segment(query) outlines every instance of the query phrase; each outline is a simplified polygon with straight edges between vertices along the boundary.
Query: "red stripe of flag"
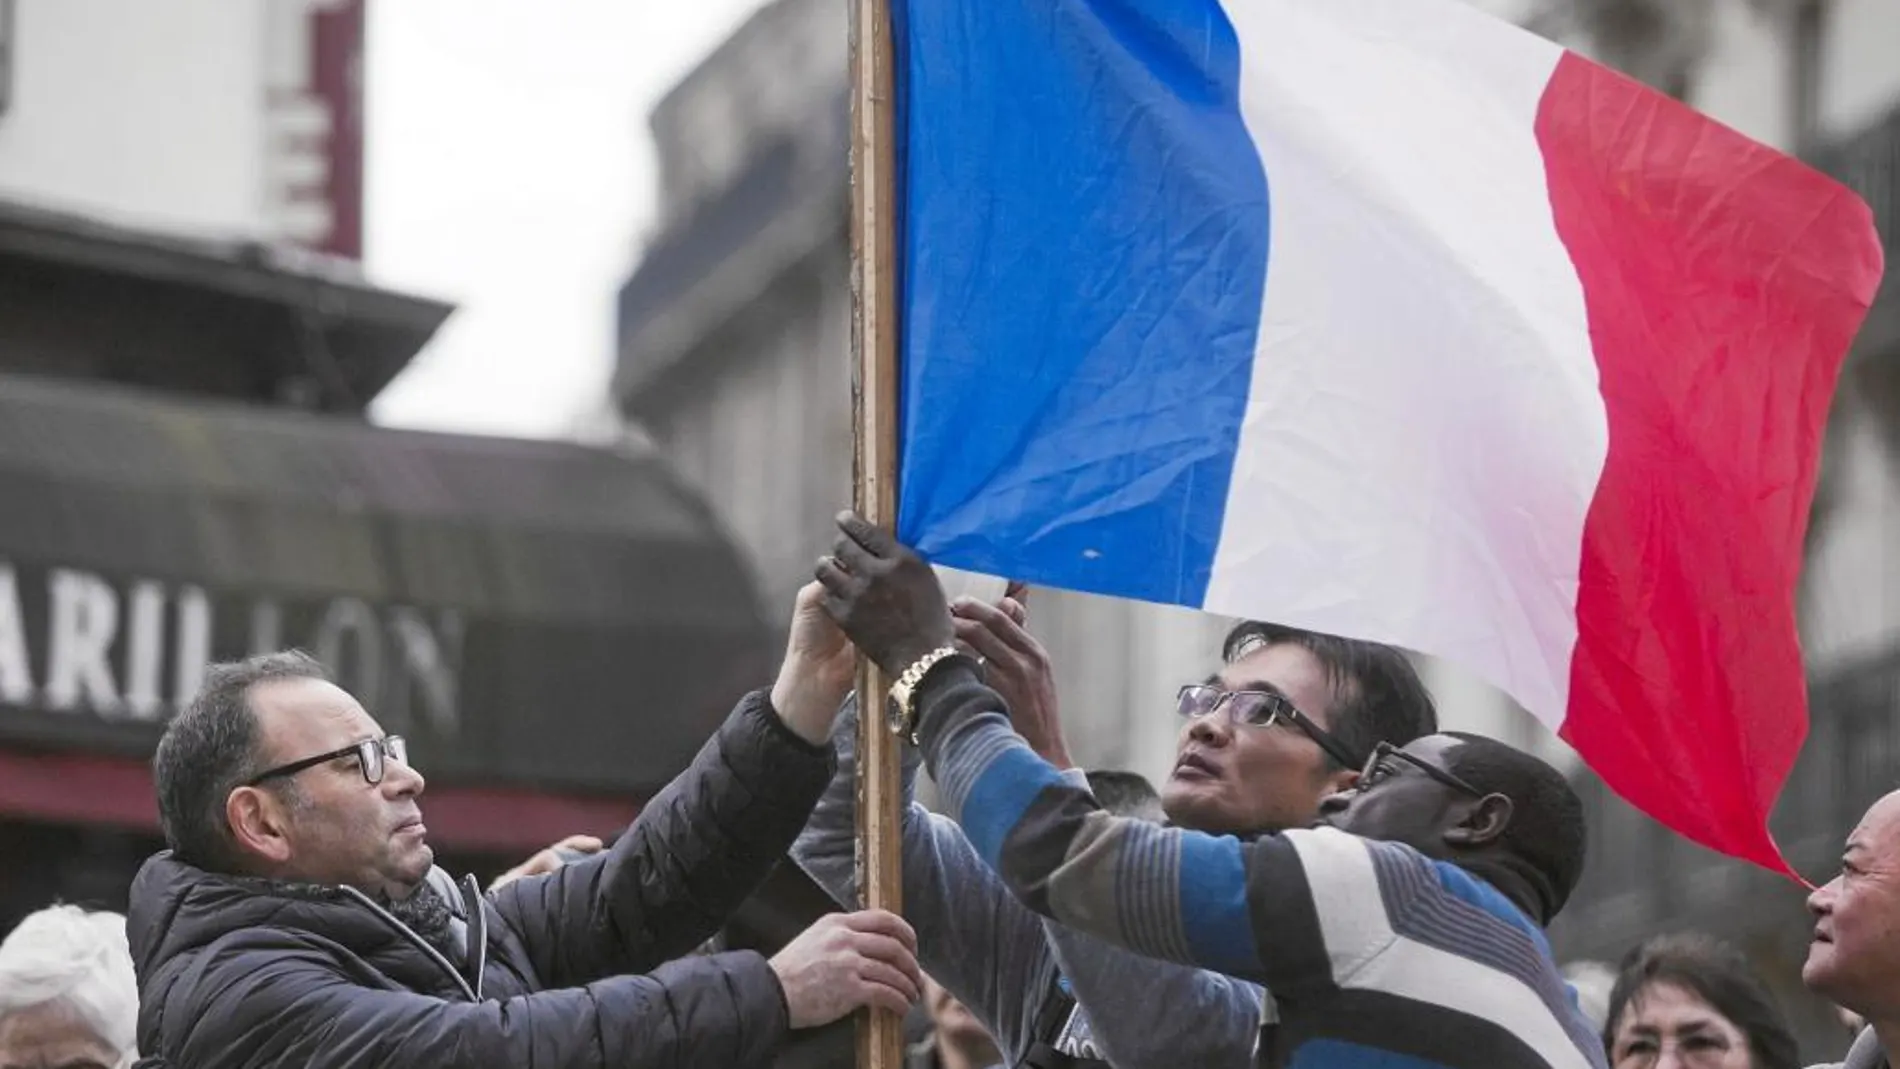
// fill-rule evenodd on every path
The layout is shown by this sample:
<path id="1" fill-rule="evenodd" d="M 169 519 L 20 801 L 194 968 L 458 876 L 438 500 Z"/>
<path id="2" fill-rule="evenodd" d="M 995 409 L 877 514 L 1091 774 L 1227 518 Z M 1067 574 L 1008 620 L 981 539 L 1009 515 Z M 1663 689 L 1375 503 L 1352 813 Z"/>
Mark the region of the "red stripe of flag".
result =
<path id="1" fill-rule="evenodd" d="M 1556 225 L 1582 280 L 1609 428 L 1607 461 L 1585 524 L 1568 713 L 1561 733 L 1615 792 L 1686 838 L 1791 875 L 1766 822 L 1807 730 L 1806 686 L 1795 620 L 1796 586 L 1829 405 L 1841 363 L 1875 295 L 1883 264 L 1867 205 L 1834 181 L 1616 73 L 1566 53 L 1542 98 L 1535 131 L 1545 159 Z"/>

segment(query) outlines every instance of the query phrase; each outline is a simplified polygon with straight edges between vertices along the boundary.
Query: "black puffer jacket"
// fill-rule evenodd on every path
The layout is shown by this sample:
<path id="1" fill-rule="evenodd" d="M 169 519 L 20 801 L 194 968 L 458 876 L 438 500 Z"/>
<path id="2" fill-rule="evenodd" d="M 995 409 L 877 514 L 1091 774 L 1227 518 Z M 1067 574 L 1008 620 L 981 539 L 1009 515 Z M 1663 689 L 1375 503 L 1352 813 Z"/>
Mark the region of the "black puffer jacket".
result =
<path id="1" fill-rule="evenodd" d="M 132 886 L 128 928 L 140 984 L 139 1050 L 182 1069 L 373 1069 L 553 1069 L 557 1067 L 734 1067 L 767 1065 L 788 1028 L 782 990 L 763 957 L 751 951 L 676 959 L 707 939 L 785 854 L 831 775 L 831 750 L 809 745 L 785 728 L 761 692 L 748 696 L 682 776 L 656 796 L 610 852 L 481 896 L 470 879 L 459 889 L 438 872 L 429 881 L 460 909 L 448 951 L 437 950 L 357 890 L 264 884 L 207 873 L 160 853 L 144 866 Z"/>

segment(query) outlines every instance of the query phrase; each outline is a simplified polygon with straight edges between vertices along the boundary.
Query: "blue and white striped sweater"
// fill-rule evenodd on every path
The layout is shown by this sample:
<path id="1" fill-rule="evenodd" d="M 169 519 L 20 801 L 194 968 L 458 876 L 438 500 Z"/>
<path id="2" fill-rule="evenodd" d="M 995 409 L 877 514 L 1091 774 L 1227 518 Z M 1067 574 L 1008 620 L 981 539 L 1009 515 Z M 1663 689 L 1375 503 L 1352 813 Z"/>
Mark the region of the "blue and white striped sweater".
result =
<path id="1" fill-rule="evenodd" d="M 1603 1069 L 1602 1047 L 1561 981 L 1542 931 L 1496 889 L 1454 865 L 1434 861 L 1403 845 L 1368 841 L 1332 830 L 1296 831 L 1248 842 L 1110 816 L 1088 794 L 1030 751 L 1012 732 L 993 693 L 958 665 L 933 674 L 920 697 L 926 760 L 972 843 L 1026 904 L 1063 925 L 1148 955 L 1217 970 L 1268 986 L 1281 1018 L 1265 1065 L 1461 1069 Z"/>

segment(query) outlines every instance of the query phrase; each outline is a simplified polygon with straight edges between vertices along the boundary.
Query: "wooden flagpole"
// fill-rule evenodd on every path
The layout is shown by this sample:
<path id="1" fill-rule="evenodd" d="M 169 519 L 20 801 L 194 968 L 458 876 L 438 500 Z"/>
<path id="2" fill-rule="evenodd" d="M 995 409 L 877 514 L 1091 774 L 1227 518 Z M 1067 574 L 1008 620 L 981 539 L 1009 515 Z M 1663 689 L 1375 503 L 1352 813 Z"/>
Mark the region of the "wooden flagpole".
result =
<path id="1" fill-rule="evenodd" d="M 898 335 L 894 91 L 894 64 L 890 0 L 851 0 L 851 257 L 853 312 L 854 503 L 868 521 L 891 530 L 896 522 Z M 887 729 L 885 713 L 889 681 L 876 666 L 861 657 L 856 681 L 860 704 L 857 773 L 857 873 L 862 907 L 901 912 L 900 793 L 900 740 Z M 901 1069 L 903 1054 L 902 1018 L 887 1011 L 869 1010 L 859 1017 L 857 1065 L 862 1069 Z"/>

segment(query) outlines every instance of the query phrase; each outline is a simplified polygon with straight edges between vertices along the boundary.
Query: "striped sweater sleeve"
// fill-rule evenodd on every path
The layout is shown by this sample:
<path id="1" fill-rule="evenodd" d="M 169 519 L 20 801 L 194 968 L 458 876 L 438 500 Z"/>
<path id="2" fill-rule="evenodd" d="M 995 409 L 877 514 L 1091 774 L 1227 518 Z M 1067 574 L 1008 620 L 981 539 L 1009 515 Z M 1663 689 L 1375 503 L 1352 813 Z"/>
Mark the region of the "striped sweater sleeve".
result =
<path id="1" fill-rule="evenodd" d="M 1043 920 L 1024 908 L 972 849 L 962 830 L 946 817 L 928 811 L 914 800 L 917 761 L 908 754 L 901 773 L 903 806 L 902 839 L 903 914 L 916 930 L 920 966 L 981 1019 L 1014 1066 L 1037 1039 L 1038 1014 L 1054 983 L 1056 963 L 1042 932 Z M 835 720 L 832 737 L 837 759 L 836 773 L 792 850 L 795 860 L 840 902 L 857 902 L 855 851 L 857 701 L 853 695 Z"/>
<path id="2" fill-rule="evenodd" d="M 1145 955 L 1190 964 L 1263 984 L 1285 998 L 1335 981 L 1378 953 L 1391 936 L 1376 880 L 1354 878 L 1369 871 L 1362 844 L 1346 835 L 1327 835 L 1347 852 L 1295 848 L 1296 836 L 1271 836 L 1249 842 L 1112 816 L 1101 809 L 1087 790 L 1066 779 L 1034 753 L 1010 728 L 1001 702 L 969 669 L 954 663 L 931 675 L 919 695 L 922 737 L 927 762 L 948 806 L 979 853 L 1030 908 L 1069 927 Z M 1356 897 L 1353 910 L 1328 910 L 1325 925 L 1316 906 L 1315 894 Z M 1338 920 L 1364 916 L 1364 925 Z"/>

